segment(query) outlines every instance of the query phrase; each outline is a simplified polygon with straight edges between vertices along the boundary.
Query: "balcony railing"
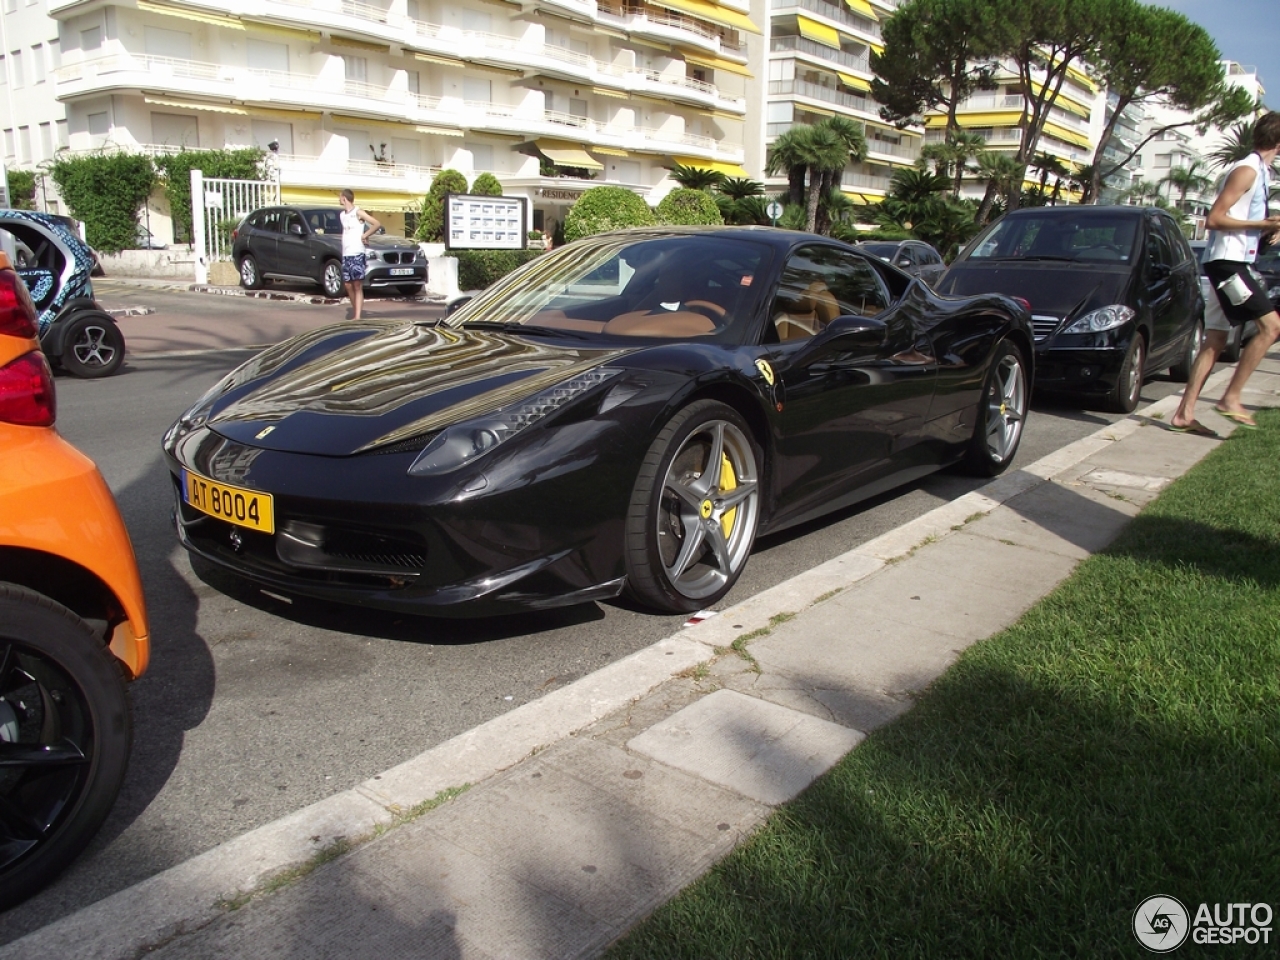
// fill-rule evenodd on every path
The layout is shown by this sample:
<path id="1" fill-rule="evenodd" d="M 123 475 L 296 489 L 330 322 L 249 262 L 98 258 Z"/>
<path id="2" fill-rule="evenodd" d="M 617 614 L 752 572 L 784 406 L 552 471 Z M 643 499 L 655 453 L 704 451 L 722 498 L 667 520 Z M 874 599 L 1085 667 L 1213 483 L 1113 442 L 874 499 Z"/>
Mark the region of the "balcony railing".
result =
<path id="1" fill-rule="evenodd" d="M 829 3 L 822 0 L 778 0 L 778 4 L 773 8 L 772 13 L 777 14 L 783 12 L 789 7 L 796 7 L 816 13 L 829 19 L 843 24 L 863 34 L 880 39 L 882 35 L 881 25 L 877 22 L 853 14 L 843 4 Z"/>
<path id="2" fill-rule="evenodd" d="M 809 55 L 831 63 L 839 64 L 845 67 L 869 72 L 870 68 L 869 55 L 865 54 L 857 55 L 833 48 L 799 36 L 776 36 L 771 39 L 771 51 L 776 52 L 792 51 Z"/>
<path id="3" fill-rule="evenodd" d="M 851 94 L 828 87 L 801 80 L 770 81 L 768 88 L 768 95 L 800 96 L 835 104 L 851 109 L 867 112 L 872 112 L 874 108 L 873 102 L 864 96 Z"/>

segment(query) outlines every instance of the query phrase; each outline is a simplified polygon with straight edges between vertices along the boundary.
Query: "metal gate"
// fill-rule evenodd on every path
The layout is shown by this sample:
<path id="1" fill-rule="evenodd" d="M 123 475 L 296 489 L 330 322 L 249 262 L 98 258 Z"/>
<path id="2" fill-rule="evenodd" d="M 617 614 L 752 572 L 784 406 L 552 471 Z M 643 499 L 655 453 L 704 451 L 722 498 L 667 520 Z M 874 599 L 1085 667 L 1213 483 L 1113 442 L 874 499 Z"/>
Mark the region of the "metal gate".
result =
<path id="1" fill-rule="evenodd" d="M 216 261 L 231 261 L 232 231 L 248 213 L 261 207 L 280 204 L 280 189 L 278 180 L 241 180 L 218 178 L 205 178 L 201 170 L 190 170 L 191 189 L 193 240 L 197 252 L 195 281 L 200 284 L 208 283 L 209 265 Z"/>

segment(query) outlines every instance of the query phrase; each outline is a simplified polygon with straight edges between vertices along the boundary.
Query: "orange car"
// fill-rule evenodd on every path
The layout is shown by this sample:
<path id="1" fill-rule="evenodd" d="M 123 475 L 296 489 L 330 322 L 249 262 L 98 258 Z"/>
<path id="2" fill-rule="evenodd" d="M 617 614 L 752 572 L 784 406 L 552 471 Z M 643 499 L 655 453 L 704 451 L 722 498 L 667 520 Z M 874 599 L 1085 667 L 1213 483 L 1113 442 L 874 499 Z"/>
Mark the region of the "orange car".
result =
<path id="1" fill-rule="evenodd" d="M 35 310 L 24 285 L 0 251 L 0 910 L 36 892 L 81 852 L 107 816 L 123 781 L 132 744 L 131 712 L 125 682 L 146 670 L 149 653 L 148 625 L 141 583 L 131 543 L 112 495 L 93 462 L 62 439 L 53 427 L 56 411 L 54 382 L 36 337 Z"/>

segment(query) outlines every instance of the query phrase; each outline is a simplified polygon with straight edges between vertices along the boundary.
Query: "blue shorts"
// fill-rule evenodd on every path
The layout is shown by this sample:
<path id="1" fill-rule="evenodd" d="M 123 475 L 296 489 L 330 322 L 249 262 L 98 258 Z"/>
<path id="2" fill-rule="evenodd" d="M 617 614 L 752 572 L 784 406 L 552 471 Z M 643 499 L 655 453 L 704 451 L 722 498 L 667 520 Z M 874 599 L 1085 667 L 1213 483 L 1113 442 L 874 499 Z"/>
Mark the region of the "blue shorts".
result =
<path id="1" fill-rule="evenodd" d="M 342 261 L 342 278 L 344 282 L 352 282 L 364 279 L 366 268 L 366 257 L 362 254 L 355 256 L 343 256 Z"/>

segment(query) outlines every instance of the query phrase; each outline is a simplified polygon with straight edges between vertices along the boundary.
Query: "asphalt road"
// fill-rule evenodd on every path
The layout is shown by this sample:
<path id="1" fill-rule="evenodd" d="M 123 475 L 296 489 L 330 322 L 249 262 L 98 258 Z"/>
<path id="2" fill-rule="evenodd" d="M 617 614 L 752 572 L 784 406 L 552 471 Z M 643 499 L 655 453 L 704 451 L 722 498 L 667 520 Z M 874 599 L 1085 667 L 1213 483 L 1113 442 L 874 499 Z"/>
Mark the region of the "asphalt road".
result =
<path id="1" fill-rule="evenodd" d="M 134 685 L 135 748 L 126 785 L 105 827 L 79 861 L 46 891 L 0 917 L 1 944 L 247 831 L 353 785 L 456 735 L 679 630 L 684 618 L 652 615 L 617 602 L 496 620 L 440 621 L 341 608 L 312 601 L 285 603 L 192 562 L 178 546 L 170 524 L 172 489 L 160 455 L 160 436 L 181 411 L 251 351 L 215 348 L 228 343 L 260 344 L 344 317 L 345 306 L 254 300 L 100 282 L 96 294 L 107 308 L 149 308 L 155 312 L 120 320 L 132 352 L 122 374 L 100 382 L 58 377 L 59 427 L 64 436 L 95 459 L 116 494 L 138 554 L 150 610 L 154 655 L 149 673 Z M 806 570 L 980 485 L 973 479 L 944 472 L 886 497 L 758 543 L 747 570 L 723 607 Z M 1032 462 L 1117 417 L 1037 401 L 1015 467 Z M 373 316 L 440 309 L 423 303 L 373 300 L 366 311 Z M 1142 391 L 1146 402 L 1178 390 L 1178 385 L 1156 379 Z"/>

